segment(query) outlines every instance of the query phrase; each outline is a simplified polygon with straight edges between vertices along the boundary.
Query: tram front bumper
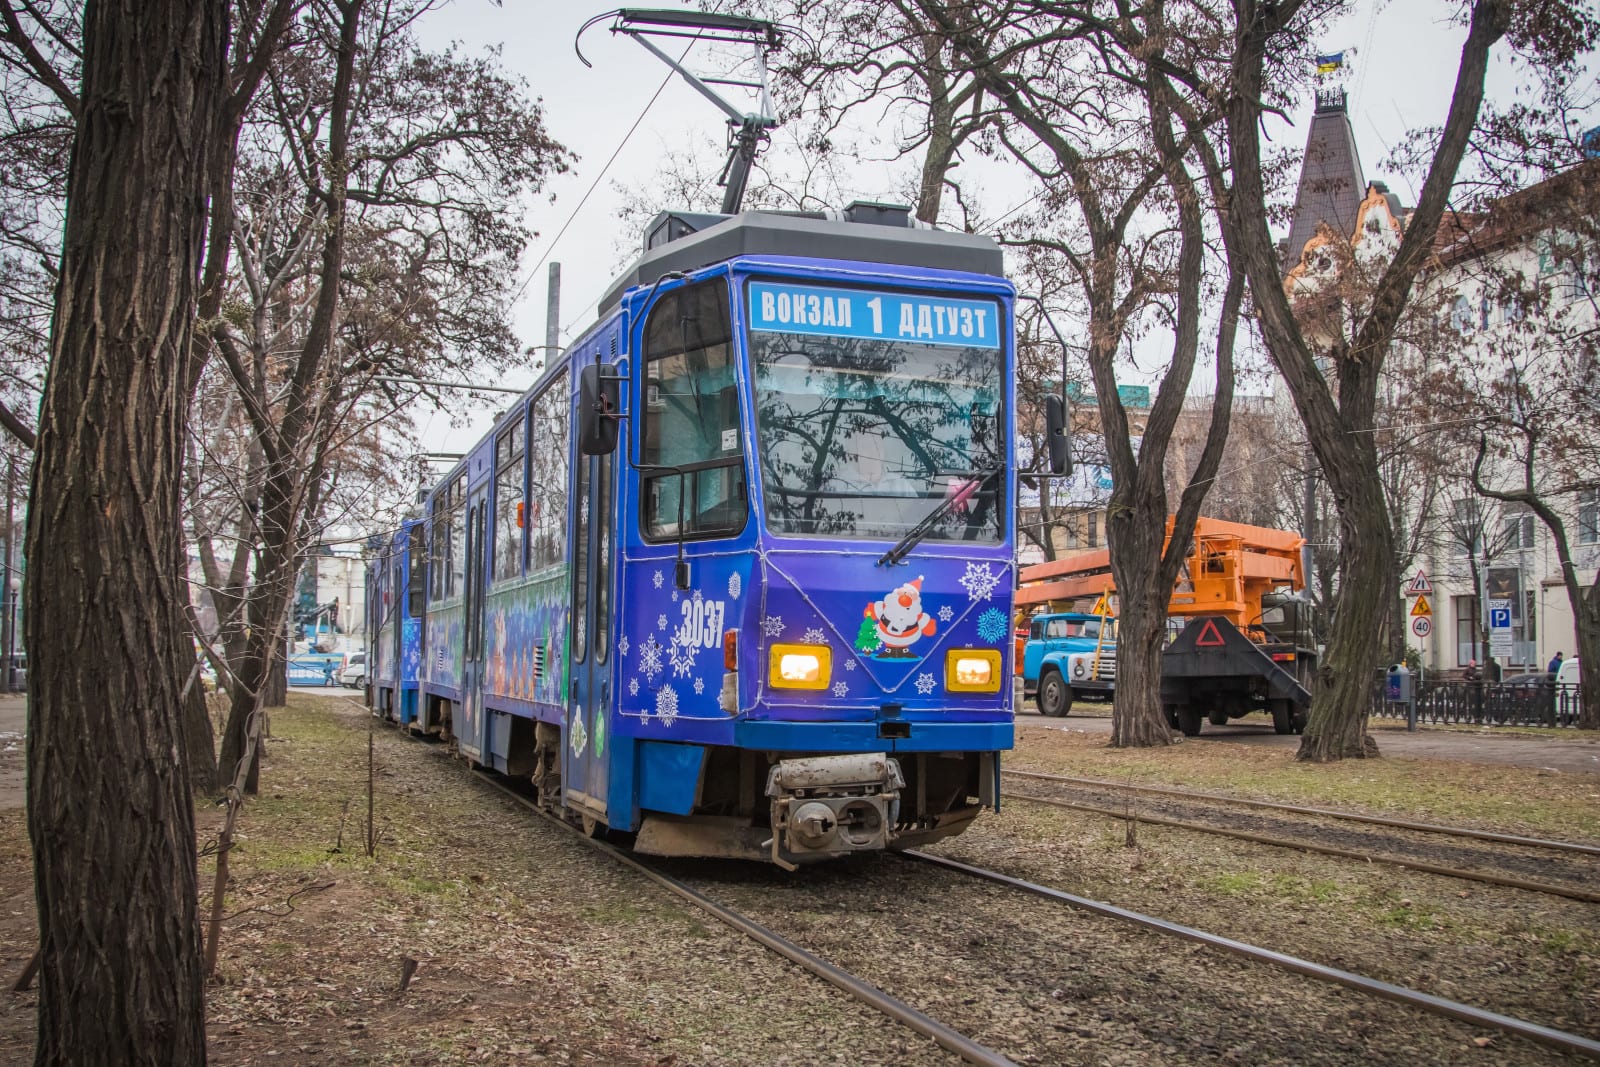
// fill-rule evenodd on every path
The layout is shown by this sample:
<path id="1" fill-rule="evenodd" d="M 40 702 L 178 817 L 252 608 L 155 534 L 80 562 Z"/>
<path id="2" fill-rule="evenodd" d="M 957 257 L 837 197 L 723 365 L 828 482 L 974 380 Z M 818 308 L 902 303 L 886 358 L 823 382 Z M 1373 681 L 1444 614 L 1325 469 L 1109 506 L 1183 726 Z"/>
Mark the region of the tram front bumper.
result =
<path id="1" fill-rule="evenodd" d="M 766 792 L 771 801 L 771 856 L 776 864 L 791 869 L 795 866 L 784 859 L 782 852 L 806 858 L 886 848 L 898 819 L 900 794 L 905 784 L 898 761 L 882 752 L 783 759 L 769 771 Z"/>

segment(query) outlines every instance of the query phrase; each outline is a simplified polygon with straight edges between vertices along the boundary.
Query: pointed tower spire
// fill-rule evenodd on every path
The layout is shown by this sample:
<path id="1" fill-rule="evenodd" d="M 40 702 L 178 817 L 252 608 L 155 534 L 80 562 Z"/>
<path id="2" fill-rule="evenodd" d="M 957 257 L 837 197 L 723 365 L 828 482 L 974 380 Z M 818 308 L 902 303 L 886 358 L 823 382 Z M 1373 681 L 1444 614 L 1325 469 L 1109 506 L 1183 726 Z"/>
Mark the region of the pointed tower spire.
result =
<path id="1" fill-rule="evenodd" d="M 1325 223 L 1348 238 L 1354 235 L 1360 205 L 1366 192 L 1366 185 L 1347 109 L 1347 99 L 1343 87 L 1326 86 L 1318 88 L 1315 111 L 1308 131 L 1306 147 L 1289 235 L 1284 246 L 1280 272 L 1286 277 L 1300 261 L 1306 245 L 1316 233 L 1319 225 Z"/>

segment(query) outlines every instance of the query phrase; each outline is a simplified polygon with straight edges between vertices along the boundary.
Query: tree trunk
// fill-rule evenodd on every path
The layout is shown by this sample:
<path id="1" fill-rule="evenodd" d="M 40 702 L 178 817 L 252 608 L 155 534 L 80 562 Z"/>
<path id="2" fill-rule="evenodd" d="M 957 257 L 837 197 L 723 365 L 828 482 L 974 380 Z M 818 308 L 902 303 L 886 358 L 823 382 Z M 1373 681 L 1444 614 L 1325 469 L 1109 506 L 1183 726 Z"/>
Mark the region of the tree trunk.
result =
<path id="1" fill-rule="evenodd" d="M 34 852 L 40 949 L 37 1064 L 198 1064 L 206 1058 L 193 816 L 184 745 L 182 677 L 174 677 L 173 635 L 186 632 L 180 476 L 188 421 L 184 393 L 202 245 L 212 137 L 224 87 L 228 4 L 201 0 L 127 0 L 86 5 L 81 107 L 69 173 L 65 232 L 28 527 L 27 623 L 30 670 L 28 821 Z"/>
<path id="2" fill-rule="evenodd" d="M 183 722 L 186 756 L 189 768 L 189 780 L 192 788 L 203 795 L 211 793 L 217 786 L 217 765 L 214 734 L 203 686 L 197 677 L 183 701 Z"/>
<path id="3" fill-rule="evenodd" d="M 1165 717 L 1160 697 L 1162 654 L 1171 585 L 1160 585 L 1161 556 L 1165 523 L 1138 523 L 1140 530 L 1121 528 L 1114 536 L 1139 542 L 1136 546 L 1120 545 L 1125 564 L 1118 574 L 1119 607 L 1115 704 L 1111 747 L 1143 747 L 1171 744 L 1175 738 Z"/>
<path id="4" fill-rule="evenodd" d="M 1389 610 L 1389 582 L 1393 572 L 1390 524 L 1383 509 L 1368 502 L 1348 503 L 1340 509 L 1342 581 L 1338 609 L 1325 660 L 1313 679 L 1311 712 L 1296 759 L 1317 762 L 1378 756 L 1377 744 L 1367 733 L 1368 711 L 1382 632 L 1374 623 Z M 1354 482 L 1381 494 L 1381 485 L 1375 477 Z"/>
<path id="5" fill-rule="evenodd" d="M 264 681 L 262 702 L 264 707 L 279 708 L 286 706 L 287 700 L 287 665 L 289 650 L 288 638 L 286 634 L 276 642 L 272 652 L 271 663 Z"/>
<path id="6" fill-rule="evenodd" d="M 1590 730 L 1600 729 L 1600 574 L 1573 605 L 1580 659 L 1585 666 L 1580 669 L 1580 714 L 1578 724 L 1580 728 Z"/>

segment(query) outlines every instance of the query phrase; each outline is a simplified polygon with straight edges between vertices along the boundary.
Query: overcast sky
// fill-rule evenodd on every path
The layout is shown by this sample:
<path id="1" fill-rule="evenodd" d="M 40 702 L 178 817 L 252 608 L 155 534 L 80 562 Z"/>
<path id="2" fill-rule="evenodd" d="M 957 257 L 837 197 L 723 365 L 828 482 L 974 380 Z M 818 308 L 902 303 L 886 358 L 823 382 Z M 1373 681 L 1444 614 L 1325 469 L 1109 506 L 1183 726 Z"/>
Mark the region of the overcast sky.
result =
<path id="1" fill-rule="evenodd" d="M 515 308 L 515 325 L 524 345 L 544 343 L 547 263 L 558 260 L 562 267 L 562 343 L 575 339 L 594 319 L 595 303 L 616 270 L 621 242 L 637 248 L 639 234 L 620 234 L 618 183 L 637 187 L 648 181 L 669 149 L 723 136 L 723 115 L 675 76 L 645 114 L 646 105 L 661 86 L 669 70 L 631 40 L 609 34 L 604 21 L 585 34 L 582 48 L 594 67 L 586 69 L 574 54 L 573 38 L 584 21 L 611 8 L 603 4 L 529 0 L 506 0 L 500 8 L 485 0 L 458 0 L 427 17 L 419 32 L 433 48 L 457 41 L 470 52 L 498 46 L 504 66 L 522 76 L 543 100 L 550 132 L 581 158 L 572 171 L 552 182 L 541 199 L 527 207 L 538 235 L 524 259 L 522 278 L 527 282 Z M 1444 21 L 1454 5 L 1416 0 L 1366 0 L 1322 42 L 1326 51 L 1357 49 L 1349 70 L 1350 112 L 1366 178 L 1385 178 L 1410 205 L 1415 192 L 1401 176 L 1385 174 L 1379 163 L 1408 127 L 1440 122 L 1446 112 L 1464 31 Z M 459 452 L 472 445 L 492 417 L 487 404 L 463 423 L 469 404 L 462 398 L 452 412 L 422 417 L 428 447 Z M 885 164 L 853 176 L 854 186 L 873 199 L 894 199 L 896 174 Z M 1029 196 L 1023 184 L 1012 191 L 992 183 L 982 191 L 992 217 Z M 1307 100 L 1290 125 L 1279 124 L 1268 132 L 1278 143 L 1302 144 L 1312 104 Z M 1502 69 L 1491 76 L 1491 98 L 1510 92 L 1512 77 Z M 523 386 L 534 380 L 531 371 L 496 384 Z M 598 176 L 600 181 L 580 210 L 578 204 Z M 654 0 L 655 7 L 694 6 Z M 643 112 L 637 130 L 623 140 Z"/>

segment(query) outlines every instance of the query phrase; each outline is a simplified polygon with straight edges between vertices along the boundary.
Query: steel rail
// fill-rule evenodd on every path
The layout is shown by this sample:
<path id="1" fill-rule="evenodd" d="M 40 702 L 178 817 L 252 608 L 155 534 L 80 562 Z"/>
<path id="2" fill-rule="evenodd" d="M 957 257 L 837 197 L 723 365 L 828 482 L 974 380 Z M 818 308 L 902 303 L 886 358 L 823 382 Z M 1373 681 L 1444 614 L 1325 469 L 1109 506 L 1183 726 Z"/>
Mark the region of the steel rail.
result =
<path id="1" fill-rule="evenodd" d="M 1097 814 L 1118 819 L 1132 818 L 1139 822 L 1219 835 L 1249 842 L 1328 855 L 1371 863 L 1376 862 L 1443 876 L 1564 897 L 1590 903 L 1600 903 L 1600 892 L 1482 872 L 1471 871 L 1377 853 L 1366 853 L 1334 846 L 1276 837 L 1149 814 L 1137 814 L 1098 806 L 1011 792 L 1005 798 Z"/>
<path id="2" fill-rule="evenodd" d="M 1321 980 L 1475 1025 L 1514 1034 L 1556 1049 L 1600 1059 L 1600 1042 L 1591 1039 L 1353 973 L 1169 921 L 918 850 L 905 850 L 903 854 L 926 862 L 1006 885 L 1104 917 L 1112 918 L 1185 939 Z"/>
<path id="3" fill-rule="evenodd" d="M 709 898 L 679 880 L 655 870 L 611 844 L 587 836 L 505 784 L 482 774 L 473 776 L 548 821 L 577 835 L 583 842 L 713 916 L 720 921 L 870 1007 L 930 1039 L 967 1062 L 985 1067 L 1017 1067 L 1015 1062 L 854 975 L 834 965 L 762 925 Z"/>
<path id="4" fill-rule="evenodd" d="M 1277 810 L 1415 831 L 1441 834 L 1535 848 L 1565 851 L 1600 856 L 1600 846 L 1536 838 L 1475 829 L 1409 821 L 1336 810 L 1294 805 L 1202 791 L 1028 771 L 1008 768 L 1005 774 L 1012 776 L 1196 799 L 1212 800 L 1255 808 Z"/>

